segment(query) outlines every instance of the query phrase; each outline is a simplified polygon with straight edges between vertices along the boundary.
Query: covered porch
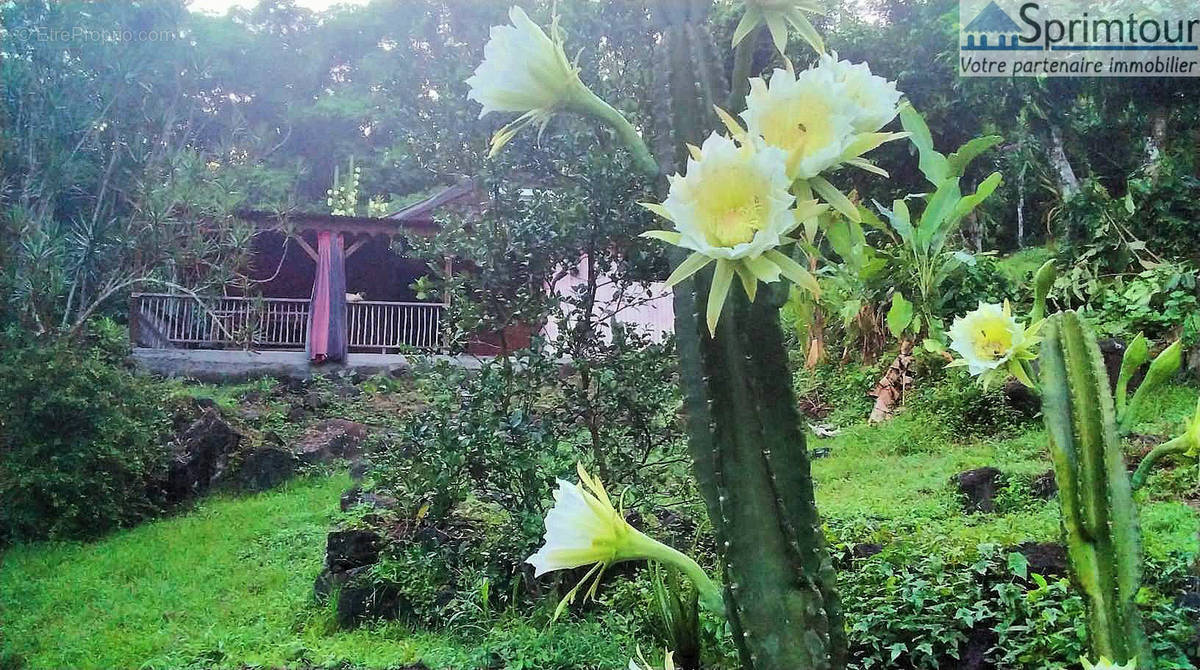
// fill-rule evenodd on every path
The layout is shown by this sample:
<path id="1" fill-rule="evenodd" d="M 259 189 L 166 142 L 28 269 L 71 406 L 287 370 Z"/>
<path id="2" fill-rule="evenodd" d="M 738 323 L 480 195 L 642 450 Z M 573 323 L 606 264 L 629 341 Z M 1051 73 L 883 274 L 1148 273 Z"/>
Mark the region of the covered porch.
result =
<path id="1" fill-rule="evenodd" d="M 199 295 L 187 293 L 134 293 L 130 299 L 129 318 L 131 341 L 139 351 L 172 350 L 177 354 L 166 359 L 177 360 L 199 351 L 306 352 L 312 362 L 344 363 L 348 354 L 440 353 L 446 350 L 444 322 L 447 303 L 419 299 L 410 286 L 431 270 L 425 262 L 398 253 L 406 234 L 428 235 L 436 231 L 433 210 L 448 205 L 473 206 L 477 197 L 473 184 L 467 180 L 383 218 L 321 214 L 280 214 L 253 210 L 239 215 L 256 226 L 249 291 L 227 288 L 224 295 Z M 445 259 L 445 272 L 452 270 L 450 259 Z"/>
<path id="2" fill-rule="evenodd" d="M 154 293 L 137 293 L 132 296 L 129 321 L 132 341 L 136 346 L 153 349 L 183 349 L 304 351 L 308 342 L 311 302 L 310 298 L 257 298 Z M 386 354 L 412 350 L 439 351 L 443 349 L 442 320 L 446 305 L 438 302 L 363 301 L 346 303 L 346 338 L 349 352 Z"/>

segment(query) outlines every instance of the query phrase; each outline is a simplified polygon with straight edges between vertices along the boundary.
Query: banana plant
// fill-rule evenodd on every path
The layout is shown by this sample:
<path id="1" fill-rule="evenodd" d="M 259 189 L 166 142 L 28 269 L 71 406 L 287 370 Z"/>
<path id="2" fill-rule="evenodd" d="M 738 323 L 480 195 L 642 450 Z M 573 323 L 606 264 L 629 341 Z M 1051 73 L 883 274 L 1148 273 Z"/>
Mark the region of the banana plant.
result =
<path id="1" fill-rule="evenodd" d="M 941 326 L 935 314 L 940 301 L 940 288 L 952 272 L 963 264 L 973 262 L 974 257 L 964 252 L 948 252 L 945 247 L 948 239 L 961 225 L 965 218 L 990 196 L 1001 182 L 1000 172 L 994 172 L 982 182 L 974 193 L 963 195 L 960 181 L 968 165 L 977 157 L 1001 141 L 999 136 L 985 136 L 973 139 L 948 156 L 934 150 L 930 130 L 921 116 L 910 104 L 900 110 L 901 121 L 919 155 L 919 168 L 935 190 L 929 196 L 913 195 L 893 201 L 892 207 L 888 208 L 876 201 L 875 206 L 884 215 L 900 242 L 897 258 L 911 278 L 912 285 L 906 298 L 915 304 L 915 314 L 909 326 L 914 333 L 940 332 Z M 909 200 L 925 200 L 919 217 L 910 212 Z"/>

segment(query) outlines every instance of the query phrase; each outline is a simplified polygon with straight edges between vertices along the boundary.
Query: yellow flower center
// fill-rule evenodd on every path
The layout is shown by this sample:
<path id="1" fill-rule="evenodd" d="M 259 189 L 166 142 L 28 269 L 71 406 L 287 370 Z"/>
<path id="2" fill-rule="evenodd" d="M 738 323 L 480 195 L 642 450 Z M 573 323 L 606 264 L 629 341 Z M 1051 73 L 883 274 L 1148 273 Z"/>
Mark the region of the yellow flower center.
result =
<path id="1" fill-rule="evenodd" d="M 697 195 L 698 208 L 703 215 L 703 234 L 710 245 L 721 247 L 730 247 L 752 241 L 757 230 L 763 229 L 764 204 L 760 194 L 765 186 L 761 180 L 739 170 L 725 169 L 705 180 L 704 186 Z"/>
<path id="2" fill-rule="evenodd" d="M 715 246 L 733 247 L 738 244 L 751 241 L 758 226 L 758 205 L 756 197 L 753 202 L 746 205 L 728 210 L 716 218 L 715 223 L 708 235 L 709 242 Z"/>
<path id="3" fill-rule="evenodd" d="M 985 323 L 980 326 L 973 344 L 976 356 L 985 360 L 993 360 L 1003 357 L 1012 347 L 1012 334 L 1004 321 L 997 321 L 993 323 Z"/>

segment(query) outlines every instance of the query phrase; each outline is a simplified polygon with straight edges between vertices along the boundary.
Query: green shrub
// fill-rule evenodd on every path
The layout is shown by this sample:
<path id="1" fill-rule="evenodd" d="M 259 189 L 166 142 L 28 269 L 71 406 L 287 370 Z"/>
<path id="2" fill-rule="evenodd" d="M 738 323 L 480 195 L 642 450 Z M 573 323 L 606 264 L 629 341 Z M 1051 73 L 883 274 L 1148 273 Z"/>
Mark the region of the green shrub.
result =
<path id="1" fill-rule="evenodd" d="M 10 334 L 0 346 L 6 353 L 0 360 L 0 543 L 45 538 L 91 537 L 115 527 L 130 525 L 159 511 L 163 497 L 151 484 L 165 473 L 168 455 L 165 436 L 170 424 L 166 395 L 157 384 L 123 370 L 120 357 L 125 352 L 104 329 L 100 337 L 85 345 L 63 340 L 26 345 Z"/>
<path id="2" fill-rule="evenodd" d="M 1151 339 L 1172 339 L 1181 334 L 1187 343 L 1193 342 L 1200 326 L 1200 318 L 1196 318 L 1200 302 L 1197 296 L 1196 270 L 1186 263 L 1164 263 L 1158 266 L 1127 276 L 1118 276 L 1104 285 L 1104 289 L 1092 298 L 1087 315 L 1100 336 L 1114 336 L 1129 340 L 1141 332 Z"/>
<path id="3" fill-rule="evenodd" d="M 970 262 L 965 262 L 952 273 L 944 284 L 940 314 L 948 325 L 956 317 L 976 309 L 980 302 L 1001 303 L 1007 300 L 1016 300 L 1018 295 L 1016 286 L 1000 264 L 992 255 L 981 255 L 972 256 Z"/>
<path id="4" fill-rule="evenodd" d="M 800 361 L 793 361 L 793 384 L 797 398 L 803 403 L 821 412 L 829 412 L 824 420 L 837 425 L 846 425 L 862 421 L 868 416 L 874 403 L 874 398 L 868 395 L 874 388 L 890 361 L 886 355 L 879 363 L 869 366 L 851 364 L 843 365 L 828 361 L 812 369 L 805 368 Z"/>
<path id="5" fill-rule="evenodd" d="M 478 607 L 477 592 L 486 582 L 491 606 L 508 607 L 515 596 L 526 594 L 521 564 L 534 550 L 541 534 L 541 519 L 556 477 L 571 472 L 576 457 L 567 439 L 571 426 L 553 418 L 558 405 L 547 393 L 546 380 L 553 379 L 558 367 L 551 361 L 533 353 L 509 368 L 502 362 L 490 362 L 474 373 L 442 367 L 426 370 L 419 384 L 429 407 L 407 418 L 396 437 L 373 450 L 369 489 L 396 499 L 398 519 L 413 520 L 372 571 L 372 577 L 399 586 L 413 622 L 430 627 L 453 623 L 456 609 Z"/>
<path id="6" fill-rule="evenodd" d="M 1036 421 L 1036 408 L 1026 409 L 1014 406 L 1001 387 L 993 387 L 986 390 L 962 369 L 947 369 L 936 359 L 923 372 L 906 399 L 906 411 L 926 415 L 935 418 L 935 423 L 957 439 L 1013 435 Z"/>
<path id="7" fill-rule="evenodd" d="M 854 561 L 851 568 L 839 572 L 839 586 L 851 638 L 852 669 L 895 668 L 929 669 L 959 667 L 968 651 L 981 655 L 991 666 L 1003 669 L 1054 670 L 1075 666 L 1084 648 L 1083 602 L 1066 578 L 1050 578 L 1030 573 L 1022 556 L 991 545 L 979 545 L 976 555 L 955 560 L 937 556 L 938 552 L 887 552 Z M 1196 655 L 1192 647 L 1191 612 L 1176 605 L 1155 589 L 1171 592 L 1187 569 L 1187 557 L 1175 557 L 1168 568 L 1146 571 L 1154 575 L 1143 603 L 1143 613 L 1155 644 L 1161 670 L 1195 667 Z M 847 548 L 842 560 L 851 562 Z"/>

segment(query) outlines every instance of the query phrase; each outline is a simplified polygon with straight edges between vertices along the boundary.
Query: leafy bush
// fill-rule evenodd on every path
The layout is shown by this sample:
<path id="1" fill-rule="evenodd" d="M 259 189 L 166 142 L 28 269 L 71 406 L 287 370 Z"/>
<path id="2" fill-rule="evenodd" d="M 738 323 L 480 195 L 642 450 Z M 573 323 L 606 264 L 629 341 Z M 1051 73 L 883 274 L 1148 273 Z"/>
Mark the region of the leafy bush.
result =
<path id="1" fill-rule="evenodd" d="M 170 425 L 166 396 L 156 384 L 123 369 L 111 332 L 101 328 L 99 337 L 87 346 L 64 340 L 31 345 L 20 342 L 13 334 L 0 337 L 5 354 L 0 360 L 0 543 L 43 538 L 91 537 L 117 526 L 130 525 L 160 510 L 162 495 L 150 484 L 165 472 L 168 455 L 164 436 Z"/>
<path id="2" fill-rule="evenodd" d="M 948 324 L 954 318 L 977 308 L 980 302 L 1001 303 L 1006 300 L 1017 300 L 1017 287 L 992 255 L 980 255 L 965 257 L 971 259 L 954 269 L 944 287 L 940 314 Z"/>
<path id="3" fill-rule="evenodd" d="M 549 418 L 557 406 L 547 394 L 544 382 L 557 374 L 555 363 L 532 352 L 510 368 L 502 361 L 488 363 L 475 373 L 444 367 L 427 370 L 420 385 L 430 406 L 406 420 L 397 439 L 375 451 L 370 484 L 374 491 L 396 499 L 398 520 L 416 520 L 390 533 L 399 538 L 372 572 L 372 577 L 399 587 L 413 620 L 427 626 L 450 624 L 456 609 L 478 605 L 476 594 L 485 582 L 493 605 L 508 605 L 522 575 L 520 566 L 536 545 L 541 532 L 541 518 L 556 476 L 569 472 L 575 460 L 565 438 L 569 428 Z"/>
<path id="4" fill-rule="evenodd" d="M 959 439 L 967 438 L 1012 435 L 1036 420 L 1036 404 L 1028 408 L 1015 407 L 1000 387 L 985 389 L 961 369 L 947 369 L 938 361 L 934 361 L 928 367 L 906 399 L 906 410 L 935 417 L 937 424 Z"/>
<path id="5" fill-rule="evenodd" d="M 989 545 L 980 545 L 976 555 L 955 560 L 940 557 L 937 552 L 887 552 L 856 561 L 852 569 L 840 571 L 839 582 L 851 640 L 852 668 L 943 668 L 963 665 L 968 654 L 1001 669 L 1056 670 L 1075 666 L 1084 648 L 1084 603 L 1066 578 L 1050 578 L 1030 573 L 1023 556 Z M 1191 650 L 1190 612 L 1159 596 L 1148 596 L 1142 611 L 1159 656 L 1157 667 L 1164 669 L 1195 667 L 1195 650 Z M 1156 587 L 1169 592 L 1186 568 L 1186 557 L 1176 557 L 1173 570 L 1146 573 L 1154 576 L 1149 593 Z"/>
<path id="6" fill-rule="evenodd" d="M 1153 249 L 1172 252 L 1178 256 L 1195 260 L 1200 258 L 1200 247 L 1196 246 L 1200 233 L 1200 179 L 1196 176 L 1194 155 L 1180 153 L 1163 157 L 1153 175 L 1142 175 L 1129 180 L 1128 191 L 1135 209 L 1130 214 L 1130 227 Z"/>
<path id="7" fill-rule="evenodd" d="M 1140 332 L 1152 339 L 1166 339 L 1182 334 L 1190 344 L 1194 339 L 1200 324 L 1197 314 L 1200 302 L 1197 297 L 1197 283 L 1196 272 L 1190 265 L 1181 263 L 1164 263 L 1131 276 L 1114 278 L 1102 293 L 1093 298 L 1090 317 L 1101 335 L 1119 336 L 1129 340 Z"/>

